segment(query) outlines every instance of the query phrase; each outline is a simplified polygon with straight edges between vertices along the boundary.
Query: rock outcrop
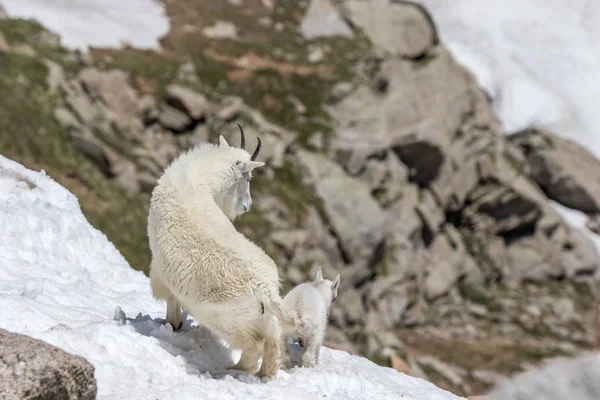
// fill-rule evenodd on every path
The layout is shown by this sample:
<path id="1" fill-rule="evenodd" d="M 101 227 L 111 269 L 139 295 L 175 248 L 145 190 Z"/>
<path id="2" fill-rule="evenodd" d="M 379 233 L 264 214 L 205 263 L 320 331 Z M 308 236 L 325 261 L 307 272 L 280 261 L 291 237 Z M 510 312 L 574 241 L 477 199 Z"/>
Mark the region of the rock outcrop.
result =
<path id="1" fill-rule="evenodd" d="M 7 400 L 28 399 L 63 399 L 67 400 L 84 399 L 92 400 L 96 398 L 96 381 L 94 377 L 94 367 L 87 361 L 81 357 L 70 354 L 56 347 L 39 340 L 24 335 L 13 333 L 0 329 L 0 397 Z"/>

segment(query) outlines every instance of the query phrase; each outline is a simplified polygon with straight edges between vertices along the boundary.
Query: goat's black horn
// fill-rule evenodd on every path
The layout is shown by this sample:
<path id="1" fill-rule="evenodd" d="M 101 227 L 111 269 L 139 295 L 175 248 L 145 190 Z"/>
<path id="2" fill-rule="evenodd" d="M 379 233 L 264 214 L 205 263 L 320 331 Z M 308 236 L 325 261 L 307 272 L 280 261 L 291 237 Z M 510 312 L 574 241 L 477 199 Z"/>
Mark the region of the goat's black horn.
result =
<path id="1" fill-rule="evenodd" d="M 240 147 L 241 149 L 245 149 L 245 135 L 243 129 L 239 123 L 237 123 L 238 126 L 240 131 L 241 139 L 241 143 Z"/>
<path id="2" fill-rule="evenodd" d="M 251 160 L 254 161 L 258 155 L 261 148 L 261 141 L 259 137 L 257 137 L 257 139 L 258 143 L 256 148 L 254 152 L 251 156 Z"/>

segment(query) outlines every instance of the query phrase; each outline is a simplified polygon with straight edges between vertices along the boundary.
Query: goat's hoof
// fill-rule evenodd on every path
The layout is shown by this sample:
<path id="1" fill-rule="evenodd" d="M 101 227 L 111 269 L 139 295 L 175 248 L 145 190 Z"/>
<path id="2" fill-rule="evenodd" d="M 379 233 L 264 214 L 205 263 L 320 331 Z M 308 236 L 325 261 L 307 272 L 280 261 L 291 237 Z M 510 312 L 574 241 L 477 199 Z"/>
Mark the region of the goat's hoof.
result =
<path id="1" fill-rule="evenodd" d="M 169 322 L 165 323 L 171 326 L 173 331 L 176 332 L 176 331 L 180 331 L 183 325 L 183 321 L 179 323 L 177 327 L 176 327 L 171 323 Z"/>

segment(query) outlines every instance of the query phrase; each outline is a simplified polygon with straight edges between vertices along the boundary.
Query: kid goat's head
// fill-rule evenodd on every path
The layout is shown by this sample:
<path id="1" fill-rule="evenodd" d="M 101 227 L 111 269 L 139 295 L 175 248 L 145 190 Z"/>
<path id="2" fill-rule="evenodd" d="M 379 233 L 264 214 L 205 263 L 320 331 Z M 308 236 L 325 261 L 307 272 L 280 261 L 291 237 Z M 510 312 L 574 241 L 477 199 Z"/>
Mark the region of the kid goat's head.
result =
<path id="1" fill-rule="evenodd" d="M 340 275 L 338 274 L 334 281 L 331 281 L 323 278 L 322 272 L 322 268 L 320 265 L 317 270 L 316 276 L 313 284 L 326 303 L 327 307 L 334 301 L 336 300 L 337 296 L 338 289 L 340 285 Z"/>
<path id="2" fill-rule="evenodd" d="M 261 140 L 257 137 L 257 147 L 251 155 L 245 151 L 245 135 L 242 127 L 238 124 L 241 137 L 241 143 L 240 148 L 231 147 L 223 136 L 219 138 L 221 150 L 225 150 L 228 155 L 228 160 L 231 164 L 231 167 L 227 174 L 227 180 L 218 202 L 224 213 L 231 219 L 232 219 L 248 211 L 252 204 L 252 200 L 250 190 L 250 181 L 252 177 L 252 171 L 256 168 L 263 166 L 263 162 L 255 161 L 258 154 L 261 148 Z"/>

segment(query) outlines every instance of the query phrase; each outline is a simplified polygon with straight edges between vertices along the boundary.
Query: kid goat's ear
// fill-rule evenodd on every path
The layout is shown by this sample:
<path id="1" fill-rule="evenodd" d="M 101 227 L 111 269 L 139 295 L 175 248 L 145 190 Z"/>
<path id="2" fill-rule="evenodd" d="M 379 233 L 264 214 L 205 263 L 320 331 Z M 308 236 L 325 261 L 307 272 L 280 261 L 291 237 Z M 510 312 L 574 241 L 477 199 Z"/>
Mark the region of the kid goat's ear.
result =
<path id="1" fill-rule="evenodd" d="M 322 269 L 322 267 L 320 266 L 318 266 L 317 273 L 316 272 L 315 282 L 319 282 L 323 280 Z"/>
<path id="2" fill-rule="evenodd" d="M 228 148 L 230 147 L 223 135 L 220 135 L 219 138 L 220 147 L 224 148 Z"/>
<path id="3" fill-rule="evenodd" d="M 333 281 L 331 286 L 332 290 L 337 290 L 339 288 L 340 284 L 340 276 L 339 273 L 334 281 Z"/>

